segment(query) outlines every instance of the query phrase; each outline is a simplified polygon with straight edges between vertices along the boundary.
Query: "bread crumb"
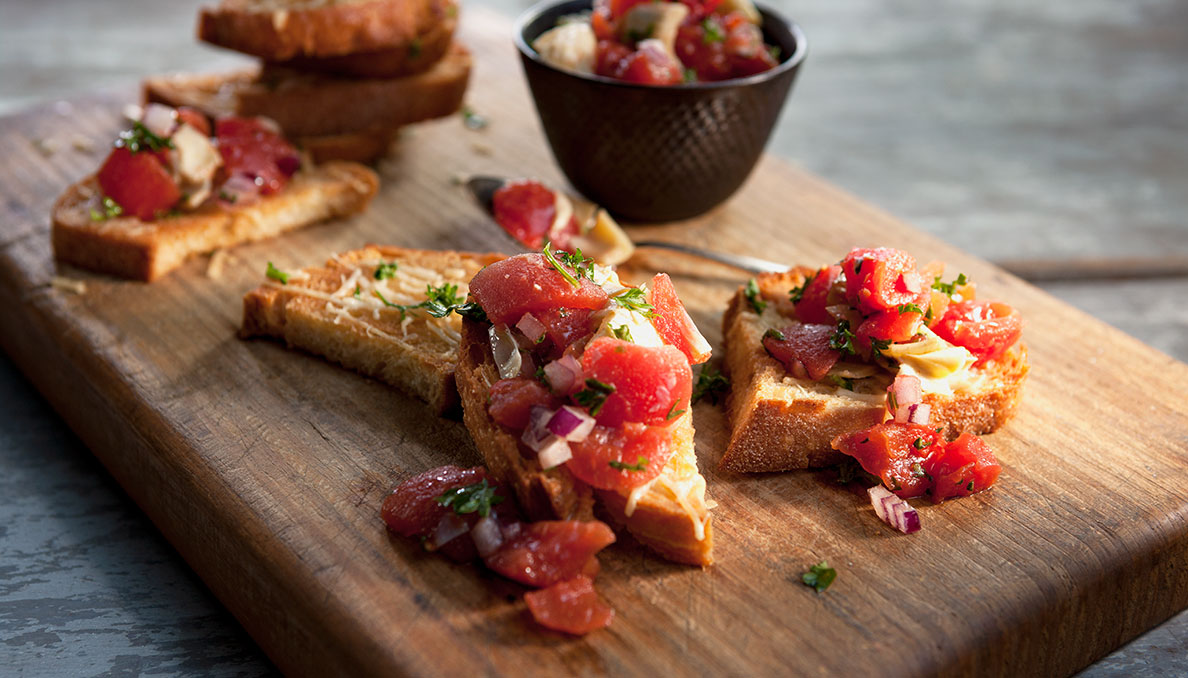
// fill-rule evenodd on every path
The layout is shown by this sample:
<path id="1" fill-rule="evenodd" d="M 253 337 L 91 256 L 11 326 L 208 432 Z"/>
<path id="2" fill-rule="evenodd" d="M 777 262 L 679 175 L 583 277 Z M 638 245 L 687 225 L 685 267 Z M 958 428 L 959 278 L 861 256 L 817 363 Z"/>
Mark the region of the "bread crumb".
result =
<path id="1" fill-rule="evenodd" d="M 76 294 L 85 294 L 87 287 L 85 281 L 59 276 L 54 276 L 50 282 L 50 287 L 66 292 Z"/>
<path id="2" fill-rule="evenodd" d="M 60 144 L 56 139 L 46 139 L 38 138 L 31 141 L 31 142 L 41 155 L 48 158 L 55 154 L 59 150 Z"/>
<path id="3" fill-rule="evenodd" d="M 206 277 L 213 280 L 217 280 L 221 279 L 225 267 L 232 257 L 226 249 L 219 249 L 212 252 L 206 271 Z"/>
<path id="4" fill-rule="evenodd" d="M 77 151 L 88 154 L 94 153 L 95 147 L 93 141 L 81 135 L 75 135 L 72 139 L 71 144 L 72 148 Z"/>
<path id="5" fill-rule="evenodd" d="M 287 23 L 289 16 L 288 10 L 279 10 L 272 13 L 272 22 L 274 27 L 278 32 L 283 30 Z"/>
<path id="6" fill-rule="evenodd" d="M 488 144 L 476 141 L 471 144 L 472 150 L 479 155 L 490 156 L 494 154 L 494 148 Z"/>

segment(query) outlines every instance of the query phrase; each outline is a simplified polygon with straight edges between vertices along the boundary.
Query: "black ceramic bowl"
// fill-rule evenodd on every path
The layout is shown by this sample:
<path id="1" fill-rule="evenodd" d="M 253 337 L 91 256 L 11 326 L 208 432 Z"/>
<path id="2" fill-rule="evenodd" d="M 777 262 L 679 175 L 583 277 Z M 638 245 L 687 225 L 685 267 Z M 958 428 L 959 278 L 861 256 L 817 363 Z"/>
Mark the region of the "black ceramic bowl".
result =
<path id="1" fill-rule="evenodd" d="M 762 6 L 764 42 L 778 47 L 782 58 L 777 68 L 749 77 L 719 82 L 686 84 L 666 87 L 642 85 L 562 70 L 545 63 L 530 45 L 542 33 L 555 26 L 559 17 L 591 9 L 591 0 L 569 0 L 561 3 L 547 2 L 532 8 L 518 20 L 515 39 L 541 122 L 557 162 L 575 189 L 621 218 L 636 221 L 670 221 L 700 215 L 730 197 L 750 174 L 767 142 L 808 48 L 800 27 Z"/>

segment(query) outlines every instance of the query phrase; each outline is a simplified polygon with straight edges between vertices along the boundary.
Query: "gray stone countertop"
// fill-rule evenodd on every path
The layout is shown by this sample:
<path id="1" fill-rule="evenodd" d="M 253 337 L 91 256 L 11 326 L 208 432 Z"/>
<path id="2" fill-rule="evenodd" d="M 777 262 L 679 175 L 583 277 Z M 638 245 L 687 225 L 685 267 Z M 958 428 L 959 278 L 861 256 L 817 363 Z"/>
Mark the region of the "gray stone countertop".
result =
<path id="1" fill-rule="evenodd" d="M 1049 292 L 1181 360 L 1188 360 L 1188 276 L 1188 44 L 1188 4 L 1174 0 L 955 1 L 946 3 L 884 3 L 877 0 L 773 2 L 805 28 L 812 48 L 769 149 L 877 206 L 980 257 L 1053 271 L 1082 261 L 1126 260 L 1164 264 L 1180 274 L 1122 279 L 1077 278 L 1040 283 Z M 0 673 L 33 676 L 250 676 L 276 673 L 269 661 L 6 357 L 0 361 Z M 216 69 L 242 63 L 244 59 L 196 44 L 192 37 L 198 3 L 173 0 L 6 0 L 0 4 L 0 114 L 101 86 L 127 86 L 154 72 Z M 1188 615 L 1185 611 L 1085 670 L 1082 678 L 1188 676 Z M 512 16 L 529 5 L 523 0 L 474 0 Z"/>

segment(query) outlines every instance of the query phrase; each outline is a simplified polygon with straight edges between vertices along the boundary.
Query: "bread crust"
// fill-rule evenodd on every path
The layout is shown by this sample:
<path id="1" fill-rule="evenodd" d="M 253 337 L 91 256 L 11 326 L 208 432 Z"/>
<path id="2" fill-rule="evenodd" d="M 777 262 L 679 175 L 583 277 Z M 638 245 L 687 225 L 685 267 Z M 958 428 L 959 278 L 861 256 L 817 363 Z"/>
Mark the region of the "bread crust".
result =
<path id="1" fill-rule="evenodd" d="M 97 179 L 93 175 L 67 188 L 52 209 L 52 242 L 55 258 L 60 262 L 119 277 L 150 282 L 170 272 L 192 256 L 217 249 L 268 238 L 321 221 L 358 213 L 366 207 L 378 189 L 378 178 L 372 170 L 355 163 L 335 162 L 297 173 L 282 191 L 247 205 L 227 207 L 209 204 L 194 211 L 149 222 L 130 217 L 117 217 L 95 222 L 91 216 L 91 209 L 103 210 L 100 203 L 102 196 Z"/>
<path id="2" fill-rule="evenodd" d="M 256 0 L 223 0 L 217 7 L 200 10 L 197 33 L 200 40 L 264 59 L 280 61 L 300 56 L 329 57 L 368 51 L 402 48 L 439 18 L 431 0 L 377 0 L 281 2 Z"/>
<path id="3" fill-rule="evenodd" d="M 342 314 L 329 311 L 326 299 L 303 293 L 306 289 L 325 294 L 333 293 L 357 269 L 371 277 L 377 262 L 394 262 L 405 269 L 411 266 L 440 272 L 442 281 L 464 286 L 479 269 L 503 258 L 501 254 L 427 250 L 372 245 L 332 257 L 324 266 L 303 269 L 299 280 L 290 279 L 290 284 L 266 283 L 244 295 L 241 338 L 268 337 L 284 341 L 289 347 L 304 350 L 393 386 L 422 399 L 440 415 L 456 411 L 459 402 L 455 382 L 457 345 L 428 330 L 424 323 L 458 324 L 450 318 L 441 321 L 419 316 L 405 326 L 394 312 L 378 318 L 366 313 L 351 316 L 355 320 L 344 322 Z"/>
<path id="4" fill-rule="evenodd" d="M 522 453 L 517 438 L 505 431 L 490 418 L 486 405 L 490 386 L 499 378 L 489 346 L 488 324 L 464 320 L 457 378 L 465 422 L 493 477 L 513 487 L 526 514 L 535 520 L 570 518 L 584 520 L 592 519 L 594 491 L 574 478 L 564 466 L 543 471 L 535 459 Z M 595 492 L 612 521 L 624 527 L 639 541 L 663 556 L 676 562 L 705 566 L 712 564 L 713 522 L 704 503 L 699 509 L 699 520 L 703 521 L 703 538 L 699 539 L 690 516 L 657 482 L 642 494 L 630 516 L 626 515 L 628 496 L 620 492 L 600 490 Z M 673 426 L 674 444 L 677 450 L 661 475 L 685 477 L 691 472 L 704 489 L 704 479 L 697 473 L 691 413 L 686 412 Z"/>
<path id="5" fill-rule="evenodd" d="M 845 459 L 843 454 L 832 449 L 831 442 L 836 436 L 867 428 L 884 420 L 883 394 L 865 398 L 843 390 L 792 377 L 780 362 L 771 357 L 762 346 L 763 328 L 740 287 L 731 300 L 723 320 L 726 371 L 733 384 L 726 406 L 732 429 L 731 439 L 720 461 L 721 469 L 736 472 L 769 472 L 827 466 Z M 965 432 L 980 434 L 994 432 L 1016 413 L 1029 367 L 1026 348 L 1020 341 L 1001 358 L 974 370 L 979 376 L 955 387 L 953 395 L 926 393 L 923 401 L 931 405 L 931 420 L 949 440 Z M 803 283 L 816 269 L 798 268 L 782 274 L 762 274 L 756 278 L 761 290 L 775 290 L 780 298 L 786 297 L 788 290 Z M 775 303 L 782 315 L 791 312 L 790 304 Z"/>

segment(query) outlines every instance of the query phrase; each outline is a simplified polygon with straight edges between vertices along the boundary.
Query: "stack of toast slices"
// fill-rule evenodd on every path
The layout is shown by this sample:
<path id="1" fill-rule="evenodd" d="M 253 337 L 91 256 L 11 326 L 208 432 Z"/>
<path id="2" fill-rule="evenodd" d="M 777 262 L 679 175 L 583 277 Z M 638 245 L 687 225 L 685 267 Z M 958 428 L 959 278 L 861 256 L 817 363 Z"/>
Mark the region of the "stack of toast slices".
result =
<path id="1" fill-rule="evenodd" d="M 286 136 L 318 161 L 339 160 L 370 162 L 386 154 L 399 129 L 409 124 L 450 115 L 461 109 L 473 59 L 467 49 L 453 40 L 459 10 L 455 0 L 328 0 L 297 2 L 293 0 L 224 0 L 216 7 L 201 10 L 197 37 L 206 42 L 257 57 L 260 63 L 251 68 L 222 74 L 178 74 L 144 80 L 142 96 L 146 102 L 195 108 L 214 118 L 230 115 L 267 117 L 277 122 Z"/>

